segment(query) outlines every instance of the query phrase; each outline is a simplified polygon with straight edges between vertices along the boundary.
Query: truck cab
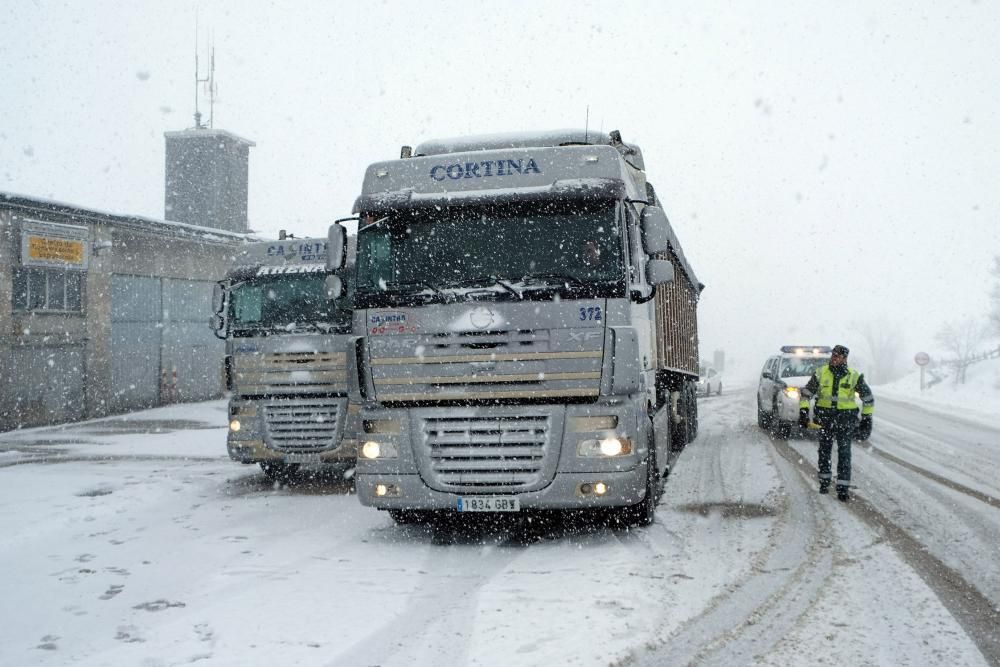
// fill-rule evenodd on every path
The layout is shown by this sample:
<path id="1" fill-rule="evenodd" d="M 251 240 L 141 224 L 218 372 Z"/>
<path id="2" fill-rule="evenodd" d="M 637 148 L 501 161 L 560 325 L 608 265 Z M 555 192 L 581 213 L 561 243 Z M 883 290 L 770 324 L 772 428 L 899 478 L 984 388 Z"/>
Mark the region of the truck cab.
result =
<path id="1" fill-rule="evenodd" d="M 607 510 L 626 523 L 649 524 L 672 460 L 696 433 L 697 336 L 695 310 L 700 286 L 645 175 L 640 148 L 622 142 L 619 133 L 560 131 L 541 135 L 516 134 L 434 141 L 401 152 L 402 158 L 369 166 L 356 207 L 359 222 L 351 379 L 362 410 L 363 429 L 355 482 L 361 503 L 387 510 L 399 523 L 457 512 L 516 512 L 534 509 Z"/>
<path id="2" fill-rule="evenodd" d="M 352 320 L 350 271 L 327 277 L 328 240 L 323 238 L 286 239 L 248 244 L 241 251 L 227 277 L 218 284 L 215 295 L 215 316 L 211 319 L 217 335 L 227 340 L 226 379 L 230 394 L 227 450 L 231 459 L 246 464 L 258 464 L 271 480 L 285 480 L 303 464 L 326 464 L 345 469 L 353 466 L 356 456 L 357 408 L 349 404 L 346 371 Z"/>

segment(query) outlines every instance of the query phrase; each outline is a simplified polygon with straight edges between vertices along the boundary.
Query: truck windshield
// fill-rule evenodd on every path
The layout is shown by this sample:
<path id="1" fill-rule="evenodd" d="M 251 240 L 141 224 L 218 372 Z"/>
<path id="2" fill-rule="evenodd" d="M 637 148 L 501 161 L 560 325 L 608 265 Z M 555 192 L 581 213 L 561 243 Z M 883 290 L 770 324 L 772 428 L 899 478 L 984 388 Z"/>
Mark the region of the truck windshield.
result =
<path id="1" fill-rule="evenodd" d="M 538 204 L 400 211 L 364 228 L 359 232 L 357 307 L 395 306 L 414 301 L 453 300 L 487 294 L 492 298 L 519 299 L 551 298 L 555 295 L 587 297 L 624 296 L 626 280 L 622 233 L 613 202 L 587 205 Z"/>
<path id="2" fill-rule="evenodd" d="M 810 357 L 806 358 L 787 358 L 783 360 L 780 375 L 781 378 L 792 377 L 801 377 L 810 376 L 820 367 L 829 362 L 829 358 L 818 357 Z"/>
<path id="3" fill-rule="evenodd" d="M 239 284 L 231 290 L 229 319 L 234 335 L 251 335 L 262 331 L 273 332 L 277 330 L 298 331 L 304 329 L 315 329 L 324 331 L 339 330 L 348 331 L 351 323 L 351 312 L 346 294 L 333 302 L 326 298 L 324 283 L 325 275 L 321 273 L 258 276 Z"/>

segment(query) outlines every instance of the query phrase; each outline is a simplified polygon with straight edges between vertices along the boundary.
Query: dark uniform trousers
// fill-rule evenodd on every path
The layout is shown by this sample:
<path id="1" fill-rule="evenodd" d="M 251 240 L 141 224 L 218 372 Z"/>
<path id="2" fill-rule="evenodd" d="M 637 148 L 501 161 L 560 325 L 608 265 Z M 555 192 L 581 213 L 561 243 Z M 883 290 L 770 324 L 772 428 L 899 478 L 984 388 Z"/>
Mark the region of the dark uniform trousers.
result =
<path id="1" fill-rule="evenodd" d="M 819 423 L 822 428 L 819 435 L 818 457 L 819 479 L 821 484 L 828 485 L 832 477 L 832 446 L 835 439 L 837 443 L 837 473 L 836 486 L 841 487 L 849 487 L 851 476 L 851 449 L 853 438 L 857 424 L 858 410 L 819 409 L 817 415 Z"/>

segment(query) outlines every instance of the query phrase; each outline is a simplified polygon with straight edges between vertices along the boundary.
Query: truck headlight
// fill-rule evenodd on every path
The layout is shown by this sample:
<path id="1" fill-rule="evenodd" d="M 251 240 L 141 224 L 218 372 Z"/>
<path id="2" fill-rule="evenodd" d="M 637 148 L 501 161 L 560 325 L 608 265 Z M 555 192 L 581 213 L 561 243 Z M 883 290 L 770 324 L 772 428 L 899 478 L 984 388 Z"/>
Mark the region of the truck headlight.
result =
<path id="1" fill-rule="evenodd" d="M 241 422 L 237 419 L 232 419 L 229 424 L 229 429 L 233 432 L 238 432 L 241 428 Z"/>
<path id="2" fill-rule="evenodd" d="M 360 455 L 364 458 L 372 460 L 377 459 L 396 458 L 398 455 L 398 449 L 395 443 L 383 442 L 372 440 L 368 440 L 363 443 L 360 448 Z"/>
<path id="3" fill-rule="evenodd" d="M 627 455 L 632 453 L 632 448 L 630 440 L 616 435 L 612 435 L 598 439 L 588 439 L 581 441 L 578 445 L 578 456 L 583 457 L 614 457 Z"/>

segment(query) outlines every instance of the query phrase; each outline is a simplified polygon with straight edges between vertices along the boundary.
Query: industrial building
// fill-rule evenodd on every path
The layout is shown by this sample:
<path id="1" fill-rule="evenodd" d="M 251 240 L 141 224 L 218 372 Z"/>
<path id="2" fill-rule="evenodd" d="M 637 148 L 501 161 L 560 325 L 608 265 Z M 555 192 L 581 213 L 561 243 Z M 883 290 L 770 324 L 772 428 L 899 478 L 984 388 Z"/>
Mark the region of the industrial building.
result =
<path id="1" fill-rule="evenodd" d="M 213 284 L 223 277 L 247 234 L 247 150 L 253 143 L 221 130 L 200 128 L 167 134 L 165 220 L 119 215 L 26 196 L 0 193 L 0 431 L 100 416 L 179 401 L 201 400 L 221 395 L 224 389 L 222 368 L 225 348 L 208 327 Z"/>

